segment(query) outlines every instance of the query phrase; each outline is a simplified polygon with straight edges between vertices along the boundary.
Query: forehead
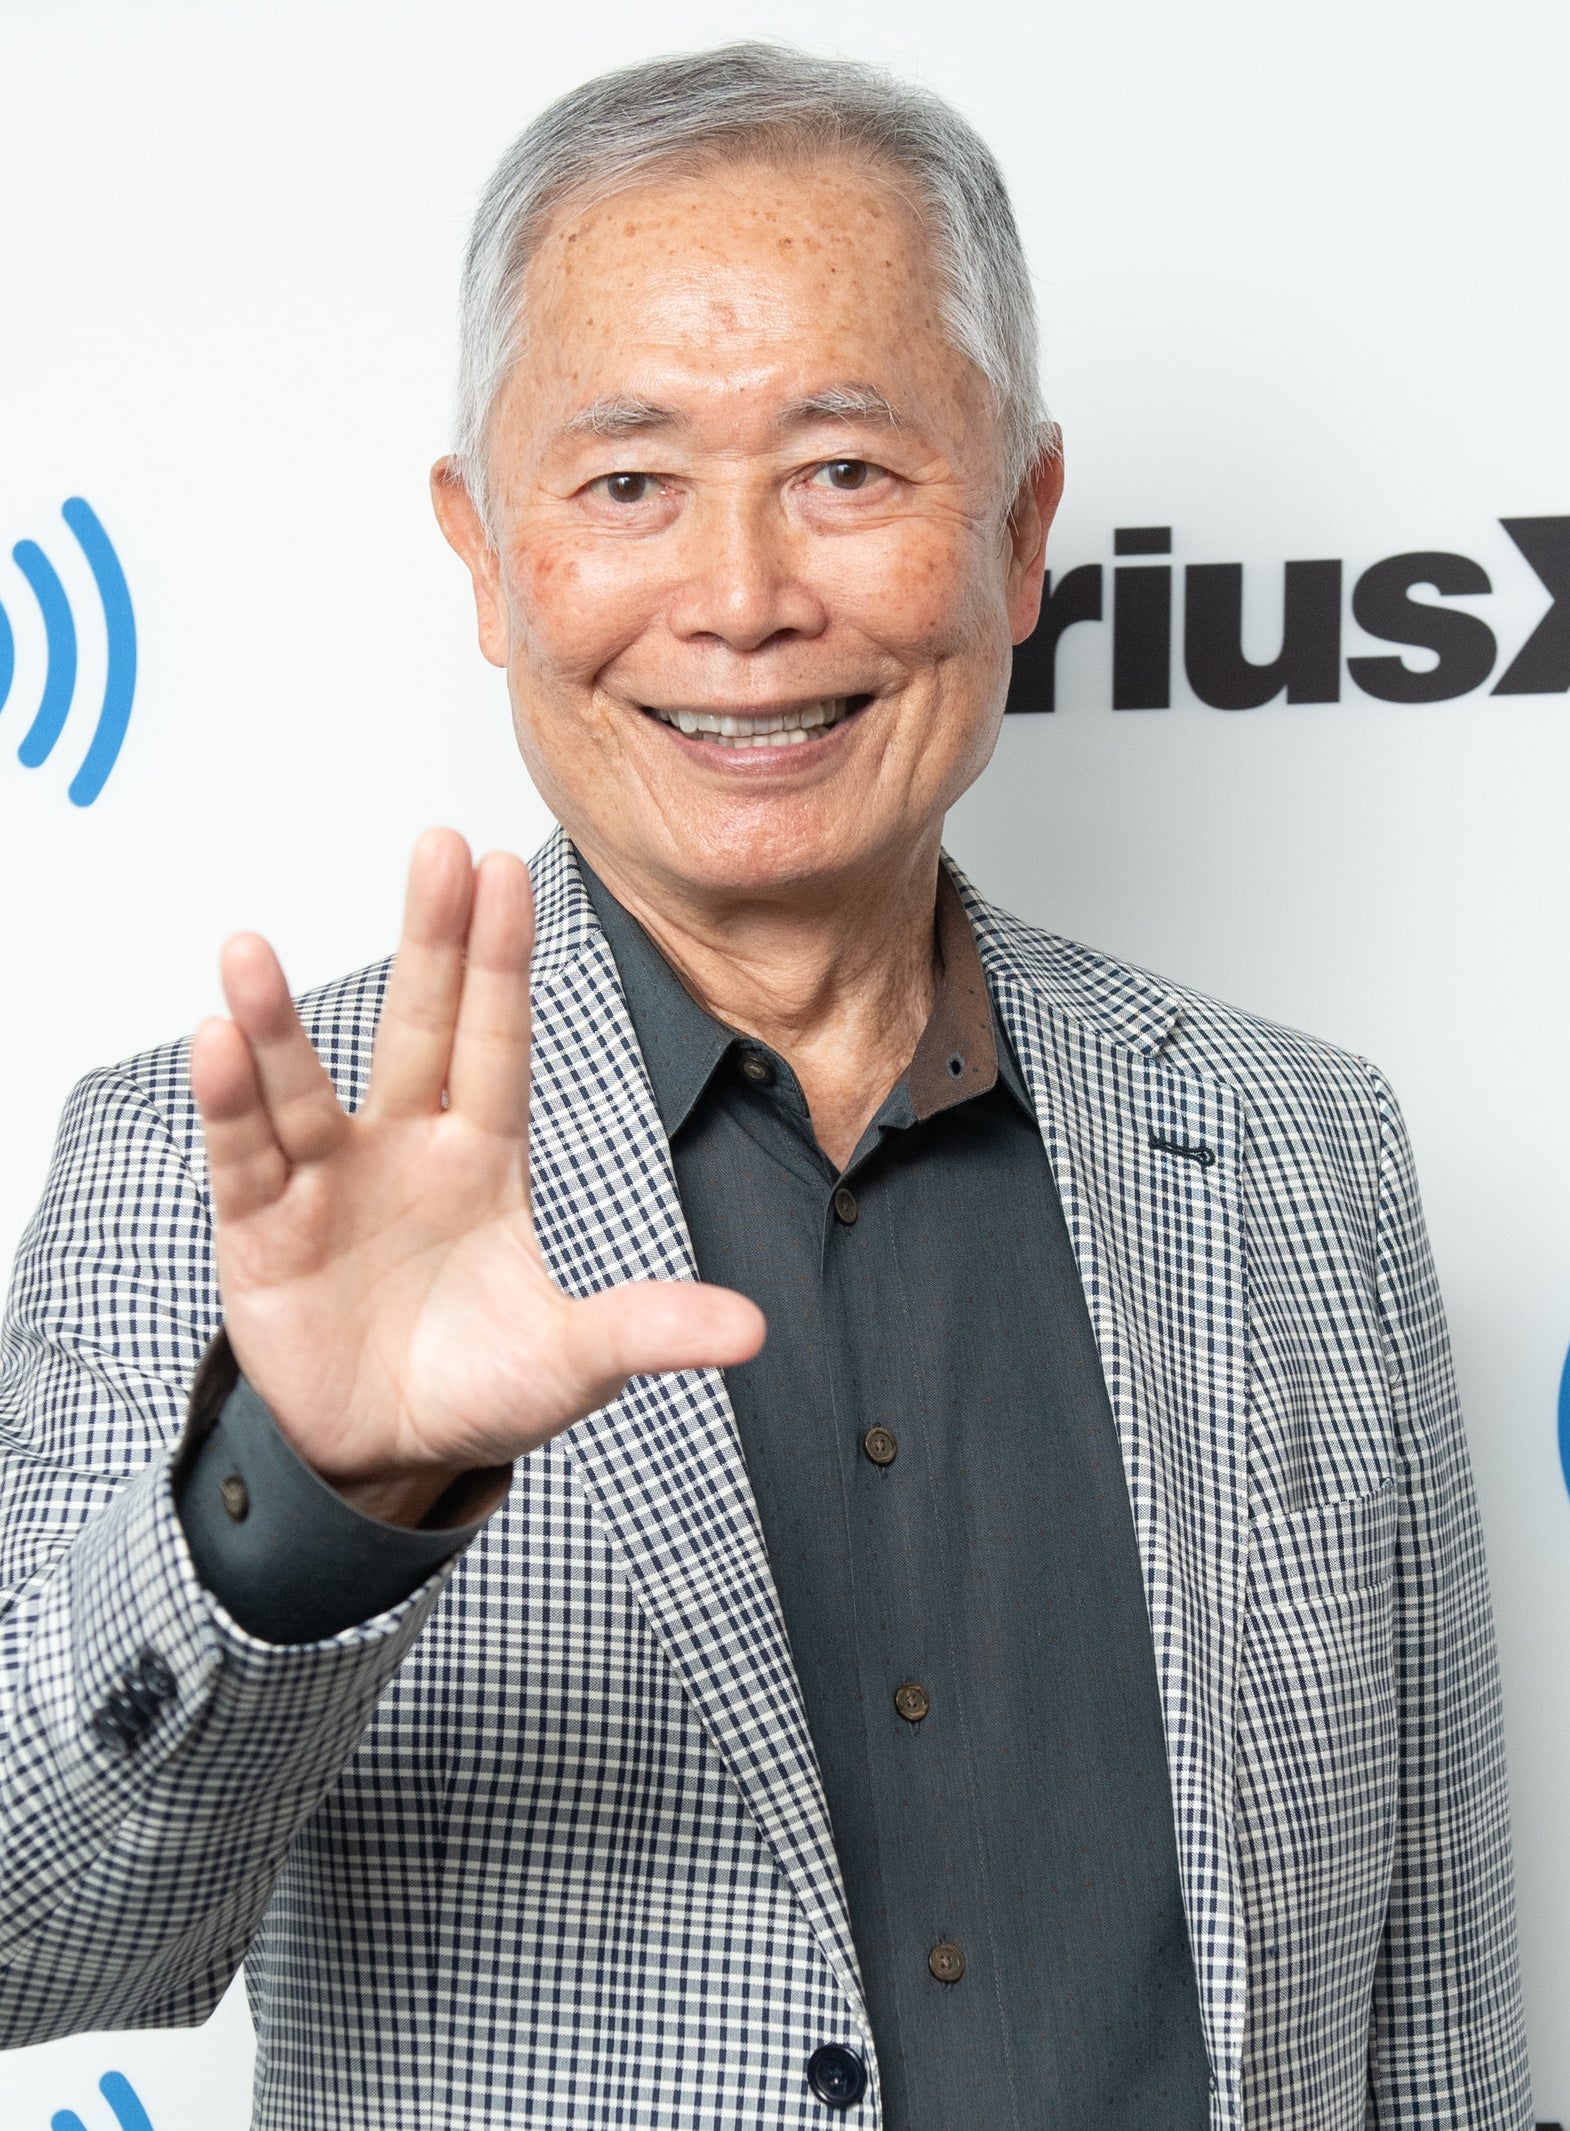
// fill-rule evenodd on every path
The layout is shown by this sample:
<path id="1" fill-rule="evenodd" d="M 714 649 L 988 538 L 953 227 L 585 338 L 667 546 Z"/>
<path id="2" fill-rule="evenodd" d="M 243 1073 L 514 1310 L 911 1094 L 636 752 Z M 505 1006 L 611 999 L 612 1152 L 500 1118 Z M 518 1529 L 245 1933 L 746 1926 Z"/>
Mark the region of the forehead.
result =
<path id="1" fill-rule="evenodd" d="M 673 365 L 699 372 L 825 364 L 837 374 L 895 380 L 902 371 L 969 369 L 947 343 L 930 243 L 917 213 L 887 176 L 865 166 L 837 160 L 791 164 L 747 161 L 696 174 L 660 176 L 606 199 L 558 211 L 535 255 L 526 282 L 525 369 L 557 371 L 561 387 L 586 391 L 625 386 L 624 367 Z"/>

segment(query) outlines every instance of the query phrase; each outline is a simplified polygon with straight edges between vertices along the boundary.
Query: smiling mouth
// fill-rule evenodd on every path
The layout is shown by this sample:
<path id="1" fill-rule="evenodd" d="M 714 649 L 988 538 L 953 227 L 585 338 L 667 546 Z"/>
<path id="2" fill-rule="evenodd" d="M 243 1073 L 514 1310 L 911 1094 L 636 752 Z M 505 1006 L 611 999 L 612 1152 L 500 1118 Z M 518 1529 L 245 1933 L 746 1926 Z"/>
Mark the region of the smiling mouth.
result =
<path id="1" fill-rule="evenodd" d="M 820 737 L 873 700 L 868 694 L 825 699 L 775 712 L 754 714 L 704 711 L 646 706 L 647 714 L 685 735 L 730 748 L 788 748 Z"/>

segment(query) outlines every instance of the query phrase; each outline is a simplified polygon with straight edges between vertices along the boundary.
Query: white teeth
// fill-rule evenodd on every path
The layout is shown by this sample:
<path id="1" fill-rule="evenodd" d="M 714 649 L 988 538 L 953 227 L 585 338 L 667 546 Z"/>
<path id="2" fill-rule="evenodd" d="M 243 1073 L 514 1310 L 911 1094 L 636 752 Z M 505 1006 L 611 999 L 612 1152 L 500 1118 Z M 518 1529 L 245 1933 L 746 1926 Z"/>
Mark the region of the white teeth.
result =
<path id="1" fill-rule="evenodd" d="M 848 713 L 850 698 L 834 698 L 775 713 L 758 714 L 697 712 L 685 709 L 657 709 L 653 715 L 687 735 L 700 734 L 724 744 L 743 747 L 795 745 L 836 724 Z"/>

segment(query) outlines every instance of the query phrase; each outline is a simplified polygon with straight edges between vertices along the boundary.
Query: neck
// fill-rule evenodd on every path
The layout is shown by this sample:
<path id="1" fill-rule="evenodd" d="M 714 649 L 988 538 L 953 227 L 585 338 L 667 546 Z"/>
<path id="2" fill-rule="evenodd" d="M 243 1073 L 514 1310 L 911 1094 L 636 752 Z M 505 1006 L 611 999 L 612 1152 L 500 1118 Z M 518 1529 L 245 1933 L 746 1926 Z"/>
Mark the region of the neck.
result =
<path id="1" fill-rule="evenodd" d="M 936 986 L 934 921 L 939 845 L 938 833 L 877 870 L 779 891 L 693 892 L 686 884 L 643 875 L 589 838 L 578 838 L 589 865 L 650 935 L 696 1001 L 715 1018 L 769 1046 L 789 1063 L 802 1087 L 820 1145 L 837 1169 L 844 1166 L 871 1118 L 908 1065 L 931 1010 Z"/>

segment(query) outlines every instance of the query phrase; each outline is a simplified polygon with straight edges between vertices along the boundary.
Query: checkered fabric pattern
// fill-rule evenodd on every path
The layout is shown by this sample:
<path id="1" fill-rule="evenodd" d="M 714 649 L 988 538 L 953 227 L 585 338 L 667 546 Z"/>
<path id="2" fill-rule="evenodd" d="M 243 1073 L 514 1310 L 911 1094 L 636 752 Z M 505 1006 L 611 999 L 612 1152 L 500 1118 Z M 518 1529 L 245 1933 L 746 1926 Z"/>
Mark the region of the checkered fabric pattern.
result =
<path id="1" fill-rule="evenodd" d="M 243 1957 L 259 2032 L 255 2123 L 272 2131 L 801 2127 L 879 2123 L 878 2081 L 848 2114 L 813 2099 L 804 2067 L 825 2041 L 872 2051 L 816 1763 L 723 1381 L 711 1372 L 645 1380 L 520 1467 L 509 1500 L 458 1564 L 391 1613 L 321 1644 L 279 1649 L 250 1639 L 196 1583 L 170 1497 L 167 1463 L 193 1373 L 219 1321 L 201 1139 L 178 1045 L 89 1078 L 70 1102 L 45 1198 L 20 1253 L 0 1372 L 0 1834 L 0 2041 L 204 2018 Z M 1516 1968 L 1498 1695 L 1476 1519 L 1439 1310 L 1403 1137 L 1388 1091 L 1366 1064 L 1022 927 L 962 885 L 991 982 L 1033 1091 L 1075 1244 L 1117 1418 L 1153 1624 L 1186 1902 L 1214 2075 L 1212 2131 L 1521 2131 L 1530 2121 Z M 547 1261 L 569 1291 L 693 1271 L 665 1142 L 609 953 L 560 836 L 536 860 L 534 1196 Z M 379 966 L 309 996 L 305 1019 L 346 1103 L 361 1098 L 386 975 Z M 136 1714 L 134 1740 L 92 1720 L 109 1707 Z"/>

